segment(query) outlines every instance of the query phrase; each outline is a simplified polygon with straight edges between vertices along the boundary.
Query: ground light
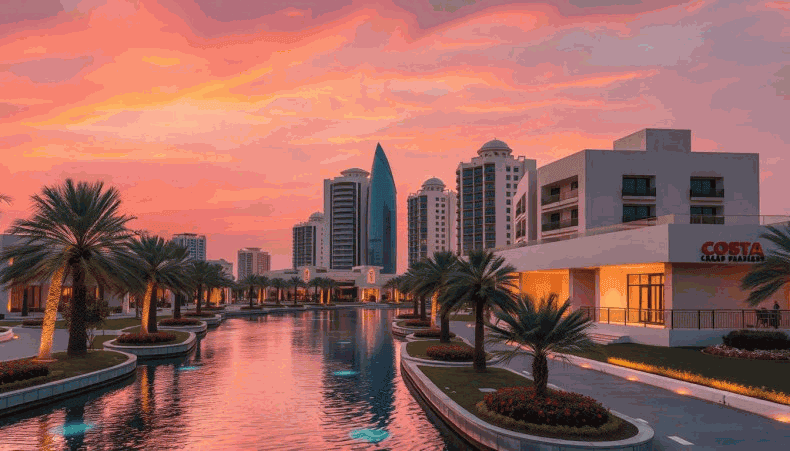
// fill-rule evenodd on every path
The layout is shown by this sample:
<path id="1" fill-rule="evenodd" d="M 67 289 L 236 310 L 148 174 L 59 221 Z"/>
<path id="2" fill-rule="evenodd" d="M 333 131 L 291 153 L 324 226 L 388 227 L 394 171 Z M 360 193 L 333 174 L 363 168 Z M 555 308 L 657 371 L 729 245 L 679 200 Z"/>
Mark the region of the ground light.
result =
<path id="1" fill-rule="evenodd" d="M 388 438 L 390 434 L 388 431 L 379 429 L 356 429 L 351 431 L 349 435 L 352 439 L 369 442 L 370 443 L 378 443 Z"/>
<path id="2" fill-rule="evenodd" d="M 343 370 L 339 371 L 335 371 L 332 375 L 343 377 L 357 376 L 359 373 L 358 371 L 350 370 Z"/>
<path id="3" fill-rule="evenodd" d="M 94 425 L 90 423 L 67 423 L 62 426 L 52 428 L 49 432 L 53 434 L 61 435 L 67 437 L 83 434 L 87 431 L 94 428 Z"/>

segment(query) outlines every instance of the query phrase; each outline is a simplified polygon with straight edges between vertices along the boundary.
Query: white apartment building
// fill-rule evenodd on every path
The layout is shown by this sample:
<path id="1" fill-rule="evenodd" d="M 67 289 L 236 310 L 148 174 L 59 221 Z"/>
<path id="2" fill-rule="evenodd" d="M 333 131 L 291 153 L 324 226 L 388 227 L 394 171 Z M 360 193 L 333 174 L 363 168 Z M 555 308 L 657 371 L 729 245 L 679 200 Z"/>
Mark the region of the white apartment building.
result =
<path id="1" fill-rule="evenodd" d="M 205 235 L 199 235 L 192 233 L 183 233 L 172 236 L 172 241 L 188 249 L 190 260 L 206 261 L 206 239 Z"/>
<path id="2" fill-rule="evenodd" d="M 292 260 L 294 269 L 305 266 L 313 266 L 326 267 L 326 262 L 324 256 L 324 216 L 320 211 L 312 214 L 307 222 L 296 224 L 293 228 L 293 245 Z"/>
<path id="3" fill-rule="evenodd" d="M 268 252 L 262 251 L 258 248 L 254 247 L 248 247 L 238 251 L 238 280 L 241 281 L 249 275 L 262 275 L 271 270 L 271 258 Z"/>
<path id="4" fill-rule="evenodd" d="M 422 184 L 421 190 L 408 196 L 407 202 L 408 210 L 408 265 L 410 266 L 420 260 L 431 256 L 437 251 L 449 251 L 457 253 L 457 243 L 456 232 L 457 222 L 456 209 L 457 197 L 455 192 L 445 189 L 445 185 L 439 178 L 430 178 Z"/>
<path id="5" fill-rule="evenodd" d="M 571 301 L 574 310 L 584 310 L 594 321 L 598 340 L 631 342 L 668 346 L 704 345 L 721 343 L 721 336 L 734 329 L 770 327 L 770 317 L 758 310 L 778 303 L 781 309 L 777 319 L 777 327 L 790 330 L 790 287 L 783 287 L 758 309 L 745 306 L 749 292 L 741 290 L 741 281 L 755 263 L 762 261 L 775 244 L 762 237 L 767 225 L 790 226 L 789 216 L 759 216 L 759 156 L 755 153 L 691 152 L 691 131 L 670 129 L 645 129 L 614 142 L 613 150 L 584 150 L 538 168 L 536 193 L 525 179 L 519 191 L 525 199 L 537 194 L 537 239 L 523 241 L 496 251 L 519 272 L 520 291 L 540 298 L 552 292 Z M 529 212 L 523 219 L 530 224 Z"/>
<path id="6" fill-rule="evenodd" d="M 515 241 L 515 232 L 511 223 L 515 206 L 514 199 L 518 184 L 525 175 L 535 174 L 536 162 L 522 156 L 514 157 L 508 145 L 502 141 L 495 139 L 486 143 L 477 151 L 478 155 L 469 162 L 460 163 L 456 172 L 457 204 L 457 249 L 459 254 L 465 255 L 472 249 L 491 249 L 509 245 Z"/>
<path id="7" fill-rule="evenodd" d="M 370 180 L 370 172 L 357 168 L 352 168 L 341 172 L 341 176 L 324 180 L 324 214 L 325 226 L 324 255 L 327 260 L 327 265 L 330 270 L 347 270 L 364 264 L 367 251 L 367 210 Z"/>

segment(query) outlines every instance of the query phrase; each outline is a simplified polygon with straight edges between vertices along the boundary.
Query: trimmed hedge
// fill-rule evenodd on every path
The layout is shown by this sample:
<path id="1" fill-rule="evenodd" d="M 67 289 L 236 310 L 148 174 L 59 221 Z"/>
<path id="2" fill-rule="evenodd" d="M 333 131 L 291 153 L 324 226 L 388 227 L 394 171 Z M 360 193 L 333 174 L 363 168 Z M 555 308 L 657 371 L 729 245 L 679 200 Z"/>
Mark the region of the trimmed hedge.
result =
<path id="1" fill-rule="evenodd" d="M 538 396 L 534 386 L 528 387 L 518 387 L 502 388 L 493 393 L 487 393 L 484 399 L 485 407 L 490 411 L 515 420 L 537 425 L 564 426 L 580 428 L 586 426 L 595 428 L 606 424 L 609 420 L 609 413 L 602 404 L 592 398 L 580 394 L 550 390 L 546 397 Z"/>
<path id="2" fill-rule="evenodd" d="M 202 311 L 199 315 L 198 313 L 190 312 L 192 313 L 187 313 L 183 315 L 186 317 L 207 318 L 212 318 L 216 315 L 213 313 L 202 313 Z"/>
<path id="3" fill-rule="evenodd" d="M 423 330 L 415 332 L 414 335 L 415 337 L 424 338 L 440 338 L 441 333 L 441 329 L 429 329 L 427 330 Z M 452 338 L 457 335 L 454 333 L 450 332 L 448 337 Z"/>
<path id="4" fill-rule="evenodd" d="M 115 340 L 120 344 L 151 344 L 162 343 L 176 340 L 176 335 L 169 332 L 156 332 L 158 333 L 141 334 L 143 333 L 125 334 L 120 336 Z"/>
<path id="5" fill-rule="evenodd" d="M 426 349 L 426 355 L 432 359 L 446 361 L 471 361 L 473 358 L 474 348 L 467 345 L 440 345 L 436 346 L 431 346 Z"/>
<path id="6" fill-rule="evenodd" d="M 403 323 L 408 327 L 430 327 L 431 325 L 431 321 L 427 320 L 423 321 L 421 320 L 410 320 Z"/>
<path id="7" fill-rule="evenodd" d="M 707 354 L 728 357 L 755 360 L 790 360 L 790 350 L 776 351 L 757 350 L 753 351 L 729 347 L 725 345 L 717 345 L 704 348 L 702 352 Z"/>
<path id="8" fill-rule="evenodd" d="M 48 375 L 50 370 L 46 364 L 34 362 L 27 360 L 15 360 L 11 361 L 0 362 L 0 385 Z"/>
<path id="9" fill-rule="evenodd" d="M 396 319 L 419 319 L 420 317 L 420 315 L 408 314 L 400 314 L 396 316 Z"/>
<path id="10" fill-rule="evenodd" d="M 43 319 L 27 319 L 22 321 L 21 325 L 24 326 L 43 326 Z"/>
<path id="11" fill-rule="evenodd" d="M 748 351 L 761 350 L 781 350 L 790 349 L 790 337 L 783 331 L 734 330 L 722 337 L 724 345 L 734 348 L 743 349 Z"/>
<path id="12" fill-rule="evenodd" d="M 188 318 L 167 318 L 159 321 L 159 325 L 164 326 L 196 326 L 200 324 L 199 320 Z"/>

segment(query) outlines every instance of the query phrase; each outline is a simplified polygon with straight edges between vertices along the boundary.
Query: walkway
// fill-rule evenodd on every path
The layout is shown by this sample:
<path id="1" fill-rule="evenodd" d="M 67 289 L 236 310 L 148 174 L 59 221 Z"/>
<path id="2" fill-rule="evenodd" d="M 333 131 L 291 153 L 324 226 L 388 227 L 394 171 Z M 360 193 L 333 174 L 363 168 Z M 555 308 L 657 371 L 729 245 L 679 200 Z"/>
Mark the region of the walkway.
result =
<path id="1" fill-rule="evenodd" d="M 655 431 L 654 450 L 747 450 L 752 451 L 790 449 L 790 425 L 736 409 L 680 395 L 670 391 L 556 361 L 549 360 L 549 382 L 563 389 L 592 397 L 611 409 L 634 418 L 646 421 Z M 472 323 L 452 321 L 450 330 L 469 341 L 474 342 L 474 329 L 467 326 Z M 531 357 L 520 357 L 511 361 L 509 367 L 520 372 L 525 371 L 531 373 Z"/>
<path id="2" fill-rule="evenodd" d="M 27 328 L 14 325 L 13 330 L 18 339 L 14 339 L 6 342 L 0 343 L 0 361 L 17 359 L 35 356 L 38 352 L 40 344 L 41 332 L 41 328 Z M 64 329 L 56 329 L 53 341 L 53 352 L 66 351 L 68 342 L 68 331 Z"/>

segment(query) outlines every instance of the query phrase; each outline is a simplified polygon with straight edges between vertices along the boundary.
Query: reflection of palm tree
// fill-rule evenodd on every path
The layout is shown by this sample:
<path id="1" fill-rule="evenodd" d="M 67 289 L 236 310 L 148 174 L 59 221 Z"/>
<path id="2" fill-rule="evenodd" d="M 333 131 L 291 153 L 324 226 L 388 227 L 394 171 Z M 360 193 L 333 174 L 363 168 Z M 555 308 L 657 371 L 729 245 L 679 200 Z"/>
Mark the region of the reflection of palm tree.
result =
<path id="1" fill-rule="evenodd" d="M 473 365 L 476 372 L 486 372 L 486 359 L 484 341 L 484 310 L 488 307 L 510 308 L 513 304 L 513 293 L 517 292 L 515 268 L 510 265 L 506 265 L 503 257 L 498 257 L 492 252 L 485 250 L 476 250 L 469 253 L 468 260 L 459 260 L 457 270 L 451 274 L 448 284 L 446 293 L 447 299 L 456 299 L 456 305 L 470 304 L 474 309 L 475 315 L 475 348 Z"/>
<path id="2" fill-rule="evenodd" d="M 742 280 L 741 290 L 751 290 L 746 302 L 749 306 L 754 307 L 767 300 L 781 288 L 790 281 L 790 224 L 783 230 L 776 226 L 767 226 L 768 232 L 762 234 L 761 237 L 774 243 L 777 249 L 769 251 L 764 261 L 754 265 Z"/>
<path id="3" fill-rule="evenodd" d="M 489 343 L 508 344 L 513 343 L 517 345 L 514 349 L 493 352 L 507 362 L 519 355 L 528 355 L 533 357 L 532 370 L 537 395 L 546 396 L 548 379 L 548 353 L 562 353 L 586 351 L 592 349 L 594 344 L 588 335 L 588 330 L 593 324 L 582 311 L 569 312 L 570 300 L 566 300 L 562 305 L 558 305 L 556 294 L 552 293 L 547 299 L 542 299 L 539 304 L 528 295 L 522 295 L 512 308 L 495 312 L 498 325 L 486 324 L 490 332 Z M 500 321 L 504 323 L 504 327 L 498 327 Z"/>
<path id="4" fill-rule="evenodd" d="M 62 283 L 67 271 L 72 280 L 71 320 L 69 327 L 68 356 L 79 356 L 87 354 L 87 325 L 85 321 L 87 309 L 87 276 L 91 277 L 100 284 L 120 292 L 136 280 L 130 269 L 131 263 L 126 245 L 131 235 L 124 225 L 134 217 L 119 215 L 120 193 L 114 188 L 105 190 L 102 182 L 91 184 L 67 179 L 62 186 L 44 187 L 42 196 L 32 195 L 34 214 L 32 219 L 15 221 L 9 232 L 22 238 L 23 242 L 0 253 L 0 260 L 13 260 L 13 264 L 4 268 L 0 274 L 0 283 L 28 283 L 52 278 L 42 331 L 40 358 L 48 358 L 49 356 Z"/>

